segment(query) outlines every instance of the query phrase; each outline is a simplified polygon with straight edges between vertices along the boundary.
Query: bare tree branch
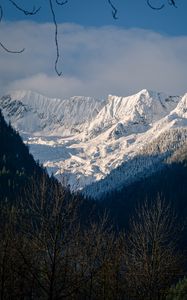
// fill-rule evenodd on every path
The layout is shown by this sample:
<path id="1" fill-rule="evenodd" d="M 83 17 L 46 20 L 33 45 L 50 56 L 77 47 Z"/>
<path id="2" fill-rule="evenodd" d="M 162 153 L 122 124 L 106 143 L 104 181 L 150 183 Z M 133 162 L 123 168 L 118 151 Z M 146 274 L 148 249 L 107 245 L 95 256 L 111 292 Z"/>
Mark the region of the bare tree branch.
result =
<path id="1" fill-rule="evenodd" d="M 58 37 L 58 24 L 56 18 L 56 14 L 54 8 L 54 4 L 62 6 L 68 3 L 69 0 L 49 0 L 49 4 L 53 22 L 55 29 L 54 39 L 55 43 L 56 53 L 55 65 L 54 67 L 56 72 L 58 76 L 62 76 L 62 72 L 58 70 L 58 64 L 60 56 L 59 46 Z M 40 11 L 41 7 L 36 8 L 34 5 L 32 10 L 29 10 L 25 9 L 17 4 L 14 0 L 9 0 L 9 1 L 15 8 L 23 13 L 27 16 L 30 15 L 30 16 L 35 15 Z M 0 47 L 5 51 L 9 53 L 16 54 L 22 53 L 22 52 L 26 49 L 24 48 L 20 50 L 11 50 L 5 46 L 1 41 L 0 43 Z M 113 3 L 113 0 L 107 0 L 108 3 L 112 9 L 112 15 L 115 20 L 118 19 L 117 15 L 118 11 L 116 7 Z M 157 7 L 150 3 L 154 0 L 147 0 L 147 3 L 150 8 L 156 10 L 160 10 L 164 8 L 165 4 L 160 5 L 162 6 Z M 167 0 L 168 4 L 176 8 L 177 8 L 176 4 L 176 0 Z M 0 22 L 2 21 L 3 15 L 3 7 L 4 6 L 0 5 Z"/>
<path id="2" fill-rule="evenodd" d="M 11 2 L 16 8 L 17 9 L 21 11 L 26 15 L 33 15 L 37 13 L 40 9 L 41 8 L 35 9 L 35 8 L 34 6 L 32 11 L 28 11 L 24 9 L 17 5 L 17 3 L 12 0 L 9 0 L 9 2 Z M 1 42 L 0 43 L 0 47 L 5 51 L 12 54 L 19 54 L 23 52 L 24 52 L 25 48 L 24 48 L 20 50 L 12 50 L 7 47 Z M 0 6 L 0 22 L 2 21 L 3 15 L 3 9 L 1 5 Z"/>
<path id="3" fill-rule="evenodd" d="M 19 54 L 25 51 L 25 48 L 24 48 L 20 50 L 11 50 L 6 47 L 1 41 L 0 43 L 0 47 L 3 48 L 6 52 L 14 54 Z"/>
<path id="4" fill-rule="evenodd" d="M 114 19 L 118 19 L 117 14 L 117 9 L 114 5 L 111 0 L 108 0 L 108 2 L 112 9 L 112 15 Z"/>
<path id="5" fill-rule="evenodd" d="M 56 53 L 55 68 L 55 70 L 58 76 L 61 76 L 62 74 L 62 72 L 59 72 L 58 69 L 58 61 L 60 56 L 59 52 L 58 37 L 58 27 L 56 19 L 56 15 L 55 14 L 53 5 L 52 0 L 49 0 L 50 8 L 52 14 L 54 26 L 55 26 L 55 39 Z"/>
<path id="6" fill-rule="evenodd" d="M 61 5 L 66 5 L 64 4 L 68 3 L 68 0 L 62 1 L 56 0 L 56 4 Z"/>
<path id="7" fill-rule="evenodd" d="M 0 23 L 2 21 L 3 15 L 3 10 L 1 4 L 0 6 Z"/>
<path id="8" fill-rule="evenodd" d="M 156 10 L 160 10 L 164 8 L 165 6 L 165 4 L 162 4 L 162 5 L 158 7 L 154 6 L 151 4 L 151 0 L 147 0 L 147 3 L 150 8 Z M 177 8 L 176 3 L 176 1 L 174 0 L 168 0 L 168 4 L 175 7 L 176 8 Z"/>
<path id="9" fill-rule="evenodd" d="M 147 3 L 150 8 L 156 10 L 160 10 L 164 8 L 166 6 L 164 4 L 158 7 L 153 6 L 150 2 L 150 0 L 147 0 Z"/>
<path id="10" fill-rule="evenodd" d="M 168 0 L 169 5 L 174 6 L 176 8 L 177 8 L 176 3 L 176 1 L 174 0 Z"/>
<path id="11" fill-rule="evenodd" d="M 17 9 L 22 12 L 26 15 L 34 15 L 38 13 L 38 12 L 41 8 L 42 7 L 37 8 L 36 9 L 34 5 L 33 8 L 33 10 L 31 11 L 26 10 L 19 6 L 15 1 L 11 0 L 8 1 L 11 2 L 16 8 Z"/>

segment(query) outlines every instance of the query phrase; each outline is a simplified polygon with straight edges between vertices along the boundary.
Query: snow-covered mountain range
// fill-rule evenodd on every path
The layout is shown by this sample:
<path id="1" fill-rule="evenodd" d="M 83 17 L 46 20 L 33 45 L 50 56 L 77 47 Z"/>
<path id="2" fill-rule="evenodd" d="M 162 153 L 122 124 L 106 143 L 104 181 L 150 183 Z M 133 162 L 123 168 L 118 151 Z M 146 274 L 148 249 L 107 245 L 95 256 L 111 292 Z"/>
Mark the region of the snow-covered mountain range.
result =
<path id="1" fill-rule="evenodd" d="M 21 134 L 25 142 L 29 144 L 30 150 L 34 157 L 45 165 L 49 172 L 54 174 L 62 181 L 74 190 L 83 190 L 86 195 L 100 197 L 103 193 L 117 189 L 131 182 L 164 166 L 167 158 L 187 140 L 187 93 L 183 96 L 171 96 L 161 93 L 149 91 L 145 89 L 134 95 L 123 97 L 109 95 L 107 100 L 97 99 L 89 97 L 73 97 L 69 99 L 51 99 L 30 91 L 18 91 L 9 93 L 0 99 L 0 107 L 5 117 Z"/>

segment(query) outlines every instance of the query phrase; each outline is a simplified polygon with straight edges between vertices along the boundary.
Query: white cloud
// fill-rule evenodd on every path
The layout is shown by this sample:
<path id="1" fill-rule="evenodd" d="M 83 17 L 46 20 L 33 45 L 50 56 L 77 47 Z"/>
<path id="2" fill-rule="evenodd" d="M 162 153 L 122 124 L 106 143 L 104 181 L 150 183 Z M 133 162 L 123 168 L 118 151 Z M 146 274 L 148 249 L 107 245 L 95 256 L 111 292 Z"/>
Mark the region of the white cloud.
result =
<path id="1" fill-rule="evenodd" d="M 6 45 L 13 49 L 27 48 L 23 54 L 15 55 L 6 53 L 0 48 L 0 89 L 31 89 L 50 96 L 57 97 L 66 97 L 74 95 L 83 95 L 100 96 L 104 97 L 108 94 L 126 95 L 137 91 L 144 88 L 169 92 L 172 94 L 182 94 L 187 91 L 187 86 L 186 82 L 187 74 L 187 37 L 173 37 L 165 36 L 149 31 L 138 29 L 133 29 L 127 30 L 115 27 L 87 28 L 72 24 L 59 25 L 59 43 L 61 51 L 61 58 L 59 64 L 59 71 L 61 67 L 64 75 L 59 79 L 54 71 L 55 52 L 54 41 L 54 29 L 53 24 L 40 24 L 28 22 L 19 22 L 15 23 L 2 23 L 0 29 L 1 41 L 6 43 Z"/>

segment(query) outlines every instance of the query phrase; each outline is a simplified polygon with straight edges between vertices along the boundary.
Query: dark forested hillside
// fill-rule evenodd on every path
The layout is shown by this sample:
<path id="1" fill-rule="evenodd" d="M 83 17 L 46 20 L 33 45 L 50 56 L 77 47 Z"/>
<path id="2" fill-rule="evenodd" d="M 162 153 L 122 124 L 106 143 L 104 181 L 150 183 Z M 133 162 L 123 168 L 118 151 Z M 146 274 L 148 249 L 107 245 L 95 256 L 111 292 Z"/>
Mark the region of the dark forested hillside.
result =
<path id="1" fill-rule="evenodd" d="M 55 187 L 63 191 L 62 187 L 57 180 L 52 177 L 50 178 L 47 173 L 45 169 L 35 161 L 33 157 L 29 152 L 28 146 L 24 144 L 18 132 L 17 132 L 12 128 L 11 124 L 7 124 L 1 112 L 0 113 L 0 180 L 0 185 L 1 207 L 3 207 L 4 203 L 7 203 L 15 205 L 21 201 L 25 204 L 30 202 L 33 197 L 40 197 L 43 192 L 43 186 L 45 181 L 45 189 L 46 197 L 49 198 L 49 195 L 53 195 L 53 190 Z M 70 195 L 68 191 L 66 191 L 66 195 Z"/>
<path id="2" fill-rule="evenodd" d="M 39 163 L 35 161 L 33 157 L 29 152 L 28 146 L 24 144 L 18 132 L 17 132 L 12 128 L 11 124 L 7 124 L 0 110 L 0 182 L 0 189 L 1 205 L 4 201 L 12 203 L 15 203 L 20 201 L 27 202 L 31 201 L 33 194 L 39 198 L 43 192 L 44 186 L 45 184 L 46 194 L 47 198 L 55 197 L 56 195 L 55 189 L 58 189 L 60 193 L 63 193 L 66 198 L 71 201 L 76 198 L 76 201 L 78 205 L 77 208 L 81 214 L 81 218 L 86 222 L 86 217 L 90 216 L 91 218 L 90 211 L 94 219 L 94 212 L 97 216 L 99 212 L 99 205 L 93 202 L 88 201 L 80 196 L 71 194 L 68 189 L 63 187 L 53 176 L 50 178 L 46 171 Z"/>
<path id="3" fill-rule="evenodd" d="M 0 113 L 0 167 L 0 191 L 1 199 L 15 200 L 20 194 L 28 183 L 29 179 L 36 174 L 41 175 L 45 172 L 34 160 L 32 156 L 29 152 L 28 147 L 23 143 L 21 138 L 19 134 L 9 125 L 5 122 L 4 118 L 1 112 Z"/>
<path id="4" fill-rule="evenodd" d="M 166 170 L 119 192 L 109 196 L 102 202 L 102 207 L 107 208 L 119 227 L 125 225 L 136 203 L 143 203 L 143 199 L 147 197 L 155 201 L 148 206 L 144 204 L 139 208 L 138 215 L 134 215 L 134 220 L 126 234 L 113 229 L 107 217 L 101 215 L 101 202 L 97 205 L 92 201 L 88 201 L 76 195 L 73 195 L 54 178 L 48 176 L 45 170 L 35 162 L 27 146 L 23 144 L 19 134 L 12 129 L 11 124 L 7 125 L 1 113 L 0 115 L 0 138 L 1 142 L 0 155 L 0 193 L 1 197 L 0 206 L 0 300 L 7 300 L 21 299 L 25 300 L 40 299 L 58 300 L 56 299 L 79 300 L 85 299 L 100 300 L 126 299 L 153 300 L 164 299 L 171 285 L 185 274 L 183 259 L 173 236 L 176 224 L 171 208 L 161 199 L 157 200 L 157 193 L 162 192 L 167 201 L 170 199 L 177 203 L 180 211 L 185 204 L 187 169 L 184 162 L 170 165 Z M 176 201 L 180 195 L 180 202 Z"/>
<path id="5" fill-rule="evenodd" d="M 164 199 L 167 203 L 172 205 L 175 209 L 183 227 L 183 224 L 186 230 L 182 232 L 184 241 L 187 247 L 187 230 L 186 226 L 187 206 L 187 153 L 186 144 L 180 149 L 176 151 L 176 152 L 165 165 L 165 167 L 161 170 L 128 186 L 124 186 L 120 191 L 116 191 L 110 194 L 105 195 L 105 196 L 102 200 L 103 205 L 109 210 L 116 223 L 119 228 L 126 226 L 128 226 L 129 218 L 133 212 L 135 208 L 145 201 L 149 202 L 148 203 L 156 201 L 157 197 Z"/>

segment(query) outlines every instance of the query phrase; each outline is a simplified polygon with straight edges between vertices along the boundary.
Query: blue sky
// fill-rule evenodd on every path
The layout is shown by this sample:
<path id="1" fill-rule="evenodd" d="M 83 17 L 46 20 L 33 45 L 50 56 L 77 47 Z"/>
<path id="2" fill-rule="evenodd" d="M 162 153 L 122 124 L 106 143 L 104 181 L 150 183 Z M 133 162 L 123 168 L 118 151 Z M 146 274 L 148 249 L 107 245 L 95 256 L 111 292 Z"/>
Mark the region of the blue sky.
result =
<path id="1" fill-rule="evenodd" d="M 165 4 L 165 8 L 159 11 L 150 9 L 145 0 L 112 0 L 118 10 L 118 20 L 114 20 L 111 15 L 111 9 L 106 0 L 70 0 L 64 7 L 56 6 L 57 19 L 60 24 L 66 22 L 71 23 L 75 23 L 86 26 L 98 26 L 111 25 L 120 26 L 126 28 L 130 28 L 134 27 L 147 29 L 171 35 L 187 35 L 187 24 L 186 20 L 187 8 L 187 0 L 176 0 L 177 5 L 177 9 L 167 4 L 167 0 L 151 0 L 152 5 L 158 6 L 163 3 Z M 17 0 L 17 3 L 28 9 L 32 7 L 31 2 L 36 6 L 41 6 L 40 12 L 35 16 L 31 17 L 27 17 L 20 12 L 16 11 L 12 5 L 7 0 L 4 14 L 5 19 L 14 21 L 16 20 L 31 19 L 38 22 L 51 22 L 51 15 L 49 9 L 48 1 L 44 0 L 33 1 Z M 25 5 L 26 1 L 29 5 Z"/>
<path id="2" fill-rule="evenodd" d="M 118 9 L 118 20 L 112 19 L 111 9 L 106 0 L 71 0 L 62 7 L 56 7 L 57 18 L 59 33 L 59 43 L 60 57 L 58 69 L 64 73 L 59 79 L 54 70 L 55 55 L 54 28 L 47 0 L 33 1 L 17 0 L 18 5 L 29 4 L 26 8 L 32 8 L 31 2 L 42 7 L 39 14 L 32 17 L 27 17 L 10 5 L 8 0 L 3 2 L 4 13 L 3 20 L 0 25 L 0 31 L 1 41 L 9 48 L 15 50 L 25 48 L 24 54 L 12 55 L 5 52 L 0 48 L 0 88 L 1 94 L 11 89 L 30 89 L 51 97 L 68 97 L 76 95 L 94 96 L 102 98 L 106 98 L 108 94 L 121 95 L 125 96 L 146 88 L 152 90 L 161 91 L 171 94 L 184 94 L 187 90 L 186 80 L 187 76 L 187 26 L 186 22 L 187 0 L 180 0 L 176 1 L 178 8 L 170 7 L 167 0 L 151 0 L 153 5 L 165 3 L 165 8 L 160 11 L 151 10 L 146 3 L 146 0 L 112 0 Z"/>

